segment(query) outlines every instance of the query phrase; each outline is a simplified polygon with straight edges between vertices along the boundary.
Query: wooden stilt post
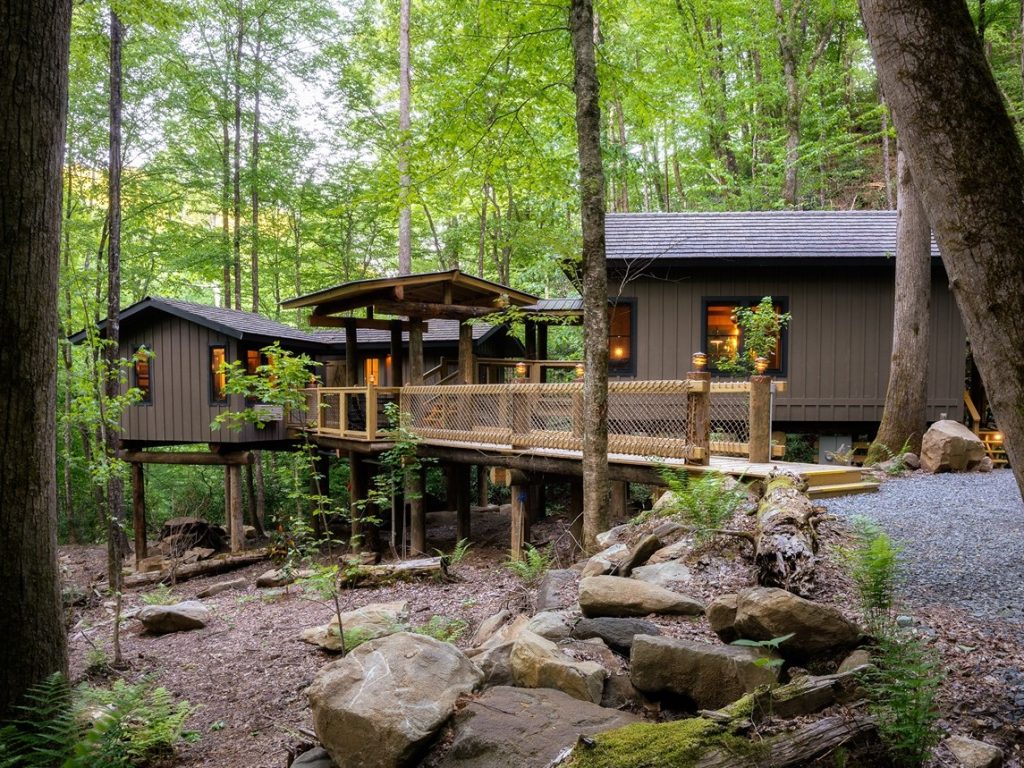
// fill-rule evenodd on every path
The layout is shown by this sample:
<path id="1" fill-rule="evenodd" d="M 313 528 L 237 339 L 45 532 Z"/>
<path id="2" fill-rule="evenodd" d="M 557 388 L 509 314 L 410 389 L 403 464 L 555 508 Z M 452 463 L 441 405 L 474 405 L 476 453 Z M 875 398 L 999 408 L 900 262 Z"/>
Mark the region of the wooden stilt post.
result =
<path id="1" fill-rule="evenodd" d="M 459 370 L 458 383 L 463 384 L 474 384 L 474 370 L 472 326 L 465 322 L 460 321 L 459 326 L 459 344 L 458 348 L 459 356 Z"/>
<path id="2" fill-rule="evenodd" d="M 227 469 L 229 474 L 230 496 L 230 517 L 231 521 L 230 536 L 230 547 L 232 552 L 241 552 L 244 548 L 244 523 L 242 505 L 241 476 L 241 469 L 239 465 L 230 465 Z"/>
<path id="3" fill-rule="evenodd" d="M 460 464 L 455 466 L 456 504 L 456 540 L 471 539 L 471 504 L 470 473 L 471 469 L 469 465 Z"/>
<path id="4" fill-rule="evenodd" d="M 749 403 L 749 459 L 751 463 L 768 463 L 771 459 L 771 377 L 764 375 L 755 375 L 750 378 L 751 389 Z"/>
<path id="5" fill-rule="evenodd" d="M 256 496 L 256 487 L 253 463 L 246 465 L 246 475 L 245 479 L 246 491 L 246 510 L 248 514 L 250 524 L 254 527 L 258 529 L 258 522 Z"/>
<path id="6" fill-rule="evenodd" d="M 420 470 L 411 474 L 407 481 L 406 496 L 409 513 L 410 536 L 409 541 L 413 554 L 426 554 L 426 518 L 424 500 L 425 486 L 425 469 L 421 466 Z M 419 318 L 409 318 L 412 323 L 409 332 L 409 383 L 414 386 L 424 384 L 423 327 Z"/>
<path id="7" fill-rule="evenodd" d="M 422 554 L 427 554 L 426 519 L 424 500 L 422 494 L 426 485 L 425 478 L 425 468 L 421 467 L 416 476 L 416 481 L 419 497 L 409 499 L 410 519 L 410 545 L 413 555 Z"/>
<path id="8" fill-rule="evenodd" d="M 696 453 L 688 459 L 692 463 L 707 466 L 710 462 L 710 434 L 711 428 L 710 405 L 710 388 L 711 374 L 703 370 L 695 370 L 687 373 L 687 379 L 694 383 L 687 395 L 687 409 L 686 442 Z M 703 353 L 696 353 L 693 357 L 695 362 L 707 360 Z M 698 362 L 702 367 L 705 362 Z"/>
<path id="9" fill-rule="evenodd" d="M 610 484 L 610 518 L 617 524 L 625 520 L 627 516 L 628 483 L 621 481 L 612 481 Z"/>
<path id="10" fill-rule="evenodd" d="M 225 527 L 229 540 L 231 539 L 232 519 L 231 511 L 232 507 L 231 496 L 232 491 L 230 465 L 224 465 L 224 513 Z"/>
<path id="11" fill-rule="evenodd" d="M 146 515 L 145 500 L 145 487 L 144 466 L 140 463 L 131 463 L 131 470 L 133 513 L 133 520 L 135 559 L 136 569 L 141 560 L 147 557 Z"/>
<path id="12" fill-rule="evenodd" d="M 346 335 L 345 360 L 346 360 L 345 386 L 350 387 L 358 386 L 357 334 L 357 329 L 354 320 L 346 323 L 345 327 Z"/>
<path id="13" fill-rule="evenodd" d="M 361 520 L 363 513 L 357 503 L 366 496 L 367 489 L 364 483 L 364 471 L 362 458 L 356 452 L 349 452 L 350 522 L 350 534 L 349 547 L 352 552 L 357 552 L 361 550 L 363 545 L 363 525 Z"/>
<path id="14" fill-rule="evenodd" d="M 582 478 L 572 477 L 569 481 L 570 491 L 568 508 L 571 534 L 574 540 L 574 549 L 578 552 L 583 552 L 583 493 Z"/>
<path id="15" fill-rule="evenodd" d="M 510 558 L 517 562 L 522 560 L 524 544 L 528 541 L 530 529 L 527 510 L 527 506 L 529 494 L 529 486 L 525 484 L 513 484 L 510 489 L 511 493 L 511 547 Z"/>
<path id="16" fill-rule="evenodd" d="M 477 506 L 482 507 L 489 506 L 489 477 L 487 467 L 481 465 L 476 467 L 477 491 Z"/>

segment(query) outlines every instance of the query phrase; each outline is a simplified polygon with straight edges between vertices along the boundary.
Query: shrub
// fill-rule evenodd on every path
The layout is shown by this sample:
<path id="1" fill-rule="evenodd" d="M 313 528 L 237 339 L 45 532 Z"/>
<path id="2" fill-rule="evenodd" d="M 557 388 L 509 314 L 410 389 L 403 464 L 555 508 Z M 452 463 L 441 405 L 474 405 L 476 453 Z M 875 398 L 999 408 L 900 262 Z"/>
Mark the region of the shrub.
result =
<path id="1" fill-rule="evenodd" d="M 433 615 L 427 623 L 411 630 L 415 633 L 431 637 L 435 639 L 455 644 L 468 628 L 468 623 L 461 619 L 451 619 L 443 616 Z"/>
<path id="2" fill-rule="evenodd" d="M 170 587 L 164 584 L 159 584 L 153 590 L 140 594 L 140 599 L 147 605 L 170 605 L 175 603 L 179 600 L 173 593 Z"/>
<path id="3" fill-rule="evenodd" d="M 851 575 L 859 594 L 864 615 L 870 625 L 883 622 L 894 607 L 900 578 L 900 548 L 873 522 L 865 518 L 859 517 L 853 520 L 855 545 L 844 553 Z"/>
<path id="4" fill-rule="evenodd" d="M 517 561 L 510 558 L 506 563 L 506 567 L 526 585 L 531 586 L 535 585 L 551 567 L 553 560 L 550 551 L 543 551 L 528 544 L 524 546 L 523 558 Z"/>
<path id="5" fill-rule="evenodd" d="M 730 485 L 727 477 L 719 473 L 709 472 L 693 477 L 684 469 L 680 470 L 662 465 L 658 470 L 662 480 L 672 495 L 671 500 L 658 512 L 658 516 L 676 516 L 691 527 L 698 542 L 708 541 L 720 527 L 736 513 L 747 500 L 746 492 L 740 484 Z"/>

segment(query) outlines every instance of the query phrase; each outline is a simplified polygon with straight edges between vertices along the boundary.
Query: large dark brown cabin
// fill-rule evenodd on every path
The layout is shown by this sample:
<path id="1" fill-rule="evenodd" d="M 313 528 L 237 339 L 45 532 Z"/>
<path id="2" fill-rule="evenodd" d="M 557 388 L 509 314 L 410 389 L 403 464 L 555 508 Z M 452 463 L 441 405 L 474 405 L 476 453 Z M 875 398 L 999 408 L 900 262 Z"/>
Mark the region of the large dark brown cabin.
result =
<path id="1" fill-rule="evenodd" d="M 792 314 L 792 325 L 783 334 L 769 373 L 788 382 L 786 389 L 775 396 L 774 417 L 777 428 L 793 431 L 872 431 L 881 419 L 889 372 L 894 304 L 895 211 L 816 212 L 811 211 L 643 214 L 608 214 L 606 228 L 610 289 L 615 300 L 610 349 L 614 376 L 643 379 L 683 378 L 694 351 L 707 351 L 712 366 L 725 345 L 738 343 L 738 330 L 730 320 L 731 308 L 771 295 L 781 309 Z M 965 332 L 935 244 L 933 249 L 928 407 L 929 419 L 962 418 L 966 345 Z"/>
<path id="2" fill-rule="evenodd" d="M 222 360 L 236 360 L 254 367 L 261 362 L 259 350 L 277 341 L 286 350 L 306 354 L 323 364 L 317 374 L 326 385 L 336 385 L 344 377 L 345 331 L 304 331 L 257 314 L 161 297 L 148 297 L 121 312 L 119 356 L 132 361 L 142 347 L 152 354 L 139 359 L 131 368 L 126 386 L 137 386 L 145 392 L 144 401 L 127 409 L 122 419 L 121 443 L 130 448 L 204 443 L 236 447 L 269 447 L 289 441 L 283 421 L 273 419 L 260 428 L 250 424 L 241 429 L 210 429 L 215 417 L 228 410 L 242 411 L 247 405 L 241 395 L 224 395 L 219 391 L 223 383 L 217 372 Z M 363 384 L 370 375 L 381 385 L 388 386 L 396 379 L 391 363 L 388 331 L 358 330 L 357 384 Z M 431 320 L 423 339 L 426 365 L 435 366 L 443 359 L 456 359 L 458 352 L 458 321 Z M 475 354 L 496 357 L 522 355 L 522 346 L 504 327 L 479 324 L 472 328 Z M 72 337 L 73 343 L 84 340 L 84 331 Z"/>

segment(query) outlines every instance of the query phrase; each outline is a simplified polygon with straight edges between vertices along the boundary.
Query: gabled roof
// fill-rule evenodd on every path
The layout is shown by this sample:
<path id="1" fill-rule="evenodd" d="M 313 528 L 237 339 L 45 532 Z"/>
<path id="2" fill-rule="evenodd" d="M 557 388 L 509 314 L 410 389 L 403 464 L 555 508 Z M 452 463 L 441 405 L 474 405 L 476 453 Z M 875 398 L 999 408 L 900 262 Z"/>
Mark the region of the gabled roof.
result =
<path id="1" fill-rule="evenodd" d="M 766 211 L 762 212 L 707 212 L 606 214 L 606 246 L 608 261 L 657 260 L 758 259 L 889 259 L 895 254 L 897 211 Z M 939 257 L 938 246 L 932 241 L 932 257 Z"/>
<path id="2" fill-rule="evenodd" d="M 121 311 L 120 318 L 122 327 L 128 327 L 157 313 L 163 313 L 184 319 L 236 339 L 263 342 L 278 340 L 310 348 L 319 348 L 325 351 L 336 350 L 345 346 L 345 333 L 344 329 L 305 331 L 276 321 L 256 313 L 161 297 L 147 297 Z M 455 344 L 458 340 L 458 321 L 438 319 L 428 321 L 427 331 L 424 335 L 424 344 Z M 390 331 L 367 329 L 358 329 L 357 340 L 360 345 L 389 345 Z M 472 325 L 474 341 L 482 341 L 502 327 L 480 322 Z M 82 330 L 69 338 L 72 343 L 79 343 L 85 339 L 86 331 Z M 408 333 L 403 333 L 403 341 L 408 341 Z"/>
<path id="3" fill-rule="evenodd" d="M 291 309 L 316 306 L 320 312 L 332 312 L 372 306 L 377 302 L 395 303 L 404 301 L 500 309 L 498 302 L 503 299 L 512 305 L 521 306 L 534 303 L 539 297 L 500 284 L 455 270 L 415 274 L 389 278 L 374 278 L 348 282 L 281 302 L 282 308 Z"/>

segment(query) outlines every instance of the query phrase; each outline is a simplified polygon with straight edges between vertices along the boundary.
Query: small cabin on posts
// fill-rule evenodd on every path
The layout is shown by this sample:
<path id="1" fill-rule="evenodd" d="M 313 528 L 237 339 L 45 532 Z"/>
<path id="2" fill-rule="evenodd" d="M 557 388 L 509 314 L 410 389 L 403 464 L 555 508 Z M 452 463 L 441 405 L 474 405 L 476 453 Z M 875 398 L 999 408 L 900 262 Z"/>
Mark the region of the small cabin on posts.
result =
<path id="1" fill-rule="evenodd" d="M 688 370 L 693 351 L 706 351 L 710 370 L 742 346 L 742 332 L 733 318 L 735 306 L 750 306 L 771 295 L 778 311 L 792 313 L 791 326 L 782 332 L 767 373 L 788 383 L 774 398 L 774 429 L 797 432 L 873 434 L 882 416 L 888 380 L 894 316 L 894 275 L 897 215 L 895 211 L 782 211 L 608 214 L 606 221 L 609 286 L 613 301 L 610 346 L 612 376 L 649 380 L 678 378 Z M 928 388 L 928 419 L 962 419 L 967 346 L 965 330 L 934 241 L 932 251 Z"/>
<path id="2" fill-rule="evenodd" d="M 126 449 L 204 443 L 242 448 L 281 447 L 292 441 L 279 414 L 268 412 L 268 421 L 261 428 L 249 423 L 240 429 L 210 429 L 215 417 L 228 410 L 241 410 L 246 406 L 241 395 L 226 395 L 221 363 L 238 360 L 251 372 L 266 361 L 260 350 L 276 341 L 287 351 L 306 354 L 323 365 L 317 375 L 326 386 L 341 386 L 346 380 L 346 330 L 301 330 L 255 313 L 166 298 L 148 297 L 124 309 L 120 316 L 120 357 L 131 361 L 127 385 L 141 389 L 144 398 L 123 413 L 121 440 Z M 359 328 L 356 332 L 358 354 L 352 380 L 357 386 L 369 381 L 386 387 L 396 380 L 388 321 L 380 320 L 381 328 Z M 425 364 L 441 373 L 452 367 L 458 355 L 459 323 L 453 320 L 432 320 L 423 336 Z M 523 354 L 523 345 L 502 326 L 480 323 L 471 326 L 473 351 L 481 356 L 512 357 Z M 70 338 L 75 344 L 86 339 L 85 330 Z M 402 344 L 408 346 L 408 331 L 402 335 Z"/>

